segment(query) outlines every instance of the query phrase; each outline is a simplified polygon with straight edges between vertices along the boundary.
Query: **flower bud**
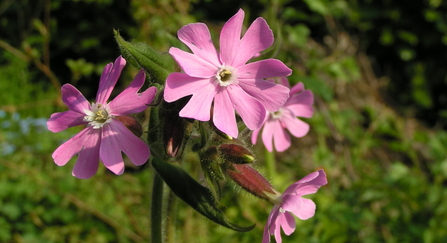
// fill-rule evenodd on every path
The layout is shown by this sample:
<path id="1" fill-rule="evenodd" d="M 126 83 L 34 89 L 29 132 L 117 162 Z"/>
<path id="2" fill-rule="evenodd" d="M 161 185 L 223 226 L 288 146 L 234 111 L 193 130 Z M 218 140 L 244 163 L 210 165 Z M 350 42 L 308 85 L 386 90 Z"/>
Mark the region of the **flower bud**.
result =
<path id="1" fill-rule="evenodd" d="M 219 153 L 221 154 L 223 159 L 229 162 L 236 164 L 241 164 L 252 163 L 255 159 L 252 153 L 246 148 L 240 145 L 234 144 L 221 144 L 218 148 Z"/>
<path id="2" fill-rule="evenodd" d="M 247 164 L 232 164 L 231 168 L 227 169 L 227 173 L 237 184 L 250 193 L 260 198 L 265 200 L 270 201 L 270 198 L 266 195 L 271 194 L 276 194 L 276 192 L 268 181 L 258 172 L 254 168 Z"/>
<path id="3" fill-rule="evenodd" d="M 115 118 L 125 125 L 135 136 L 140 137 L 142 136 L 143 130 L 141 124 L 133 117 L 126 115 L 124 116 L 116 116 Z"/>
<path id="4" fill-rule="evenodd" d="M 176 157 L 183 148 L 185 142 L 189 137 L 192 130 L 192 123 L 188 119 L 184 118 L 178 116 L 179 111 L 184 105 L 187 100 L 186 99 L 182 99 L 173 103 L 168 103 L 164 102 L 163 105 L 165 109 L 163 115 L 164 115 L 163 140 L 165 151 L 168 156 L 173 158 Z"/>

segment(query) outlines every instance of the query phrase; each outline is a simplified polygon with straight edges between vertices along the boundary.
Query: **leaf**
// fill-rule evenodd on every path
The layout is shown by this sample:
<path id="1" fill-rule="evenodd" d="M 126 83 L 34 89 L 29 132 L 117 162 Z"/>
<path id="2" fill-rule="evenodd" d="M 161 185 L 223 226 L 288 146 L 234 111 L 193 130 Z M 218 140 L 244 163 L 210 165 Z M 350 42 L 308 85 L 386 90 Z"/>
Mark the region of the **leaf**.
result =
<path id="1" fill-rule="evenodd" d="M 239 226 L 230 222 L 219 208 L 215 199 L 209 189 L 201 185 L 179 166 L 169 163 L 155 157 L 152 161 L 153 167 L 159 174 L 174 193 L 176 195 L 198 212 L 212 221 L 226 227 L 241 232 L 251 231 L 255 225 L 244 227 Z"/>
<path id="2" fill-rule="evenodd" d="M 320 96 L 326 101 L 330 101 L 334 99 L 333 98 L 334 94 L 332 89 L 324 82 L 319 79 L 310 77 L 302 76 L 298 78 L 299 81 L 304 83 L 306 89 L 312 90 L 312 91 L 315 95 Z"/>
<path id="3" fill-rule="evenodd" d="M 164 85 L 167 77 L 170 73 L 174 72 L 175 67 L 175 63 L 173 58 L 169 54 L 165 53 L 160 53 L 152 49 L 150 46 L 145 43 L 139 43 L 135 44 L 126 41 L 120 36 L 118 31 L 115 31 L 115 36 L 116 40 L 124 58 L 130 63 L 137 68 L 141 68 L 145 70 L 156 83 Z"/>

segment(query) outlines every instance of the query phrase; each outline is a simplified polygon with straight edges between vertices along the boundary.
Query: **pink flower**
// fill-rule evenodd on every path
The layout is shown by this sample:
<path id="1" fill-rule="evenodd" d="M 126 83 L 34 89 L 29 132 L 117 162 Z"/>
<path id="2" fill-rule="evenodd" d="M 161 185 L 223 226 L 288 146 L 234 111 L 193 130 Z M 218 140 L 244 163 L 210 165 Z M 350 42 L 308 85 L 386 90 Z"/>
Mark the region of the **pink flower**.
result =
<path id="1" fill-rule="evenodd" d="M 315 203 L 311 199 L 302 198 L 302 196 L 315 193 L 323 185 L 327 185 L 327 180 L 325 172 L 323 170 L 319 170 L 308 175 L 299 181 L 288 187 L 284 193 L 275 199 L 277 202 L 271 212 L 264 230 L 263 240 L 262 243 L 270 243 L 270 235 L 274 235 L 277 243 L 281 243 L 282 242 L 280 229 L 282 228 L 285 234 L 289 235 L 294 232 L 296 225 L 294 217 L 289 213 L 293 214 L 302 220 L 306 220 L 314 216 L 316 207 Z"/>
<path id="2" fill-rule="evenodd" d="M 106 103 L 126 63 L 125 59 L 120 56 L 112 63 L 106 65 L 100 79 L 99 87 L 95 103 L 90 104 L 82 94 L 73 86 L 69 84 L 62 85 L 62 101 L 67 105 L 70 110 L 52 114 L 47 123 L 48 129 L 53 132 L 58 132 L 77 125 L 86 125 L 87 127 L 57 148 L 52 155 L 56 164 L 63 167 L 74 155 L 79 154 L 78 158 L 72 172 L 73 176 L 80 178 L 89 178 L 95 175 L 100 159 L 108 169 L 118 175 L 124 173 L 124 164 L 121 152 L 124 152 L 135 165 L 141 165 L 146 162 L 150 154 L 148 146 L 141 139 L 137 137 L 120 121 L 116 117 L 144 111 L 153 100 L 157 89 L 152 87 L 141 93 L 137 93 L 145 82 L 145 74 L 142 70 L 137 74 L 132 83 L 110 103 Z"/>
<path id="3" fill-rule="evenodd" d="M 173 102 L 183 97 L 192 95 L 191 99 L 180 112 L 180 116 L 208 122 L 212 112 L 214 125 L 223 132 L 235 138 L 239 135 L 235 115 L 235 110 L 249 129 L 253 130 L 260 127 L 266 116 L 266 110 L 271 111 L 278 110 L 287 100 L 289 91 L 286 87 L 269 82 L 266 78 L 277 76 L 287 76 L 291 74 L 291 70 L 283 63 L 276 59 L 263 60 L 246 64 L 248 60 L 273 44 L 273 33 L 263 18 L 257 18 L 246 31 L 245 35 L 241 38 L 241 32 L 244 16 L 243 10 L 239 10 L 222 28 L 220 38 L 220 54 L 214 46 L 209 31 L 206 25 L 202 23 L 189 24 L 181 28 L 178 32 L 179 39 L 190 48 L 193 54 L 172 47 L 169 51 L 185 73 L 173 73 L 168 76 L 164 93 L 164 99 L 168 102 Z"/>
<path id="4" fill-rule="evenodd" d="M 288 130 L 294 137 L 303 137 L 309 132 L 309 125 L 296 117 L 301 117 L 310 118 L 313 114 L 313 107 L 312 107 L 314 100 L 313 93 L 309 90 L 304 90 L 304 84 L 299 83 L 290 90 L 290 96 L 286 103 L 278 110 L 270 113 L 264 123 L 263 127 L 253 131 L 252 136 L 252 143 L 256 144 L 258 135 L 262 128 L 262 138 L 264 144 L 268 151 L 273 151 L 273 142 L 276 150 L 282 152 L 291 146 L 291 136 L 285 131 Z M 286 78 L 281 78 L 280 83 L 289 85 Z"/>

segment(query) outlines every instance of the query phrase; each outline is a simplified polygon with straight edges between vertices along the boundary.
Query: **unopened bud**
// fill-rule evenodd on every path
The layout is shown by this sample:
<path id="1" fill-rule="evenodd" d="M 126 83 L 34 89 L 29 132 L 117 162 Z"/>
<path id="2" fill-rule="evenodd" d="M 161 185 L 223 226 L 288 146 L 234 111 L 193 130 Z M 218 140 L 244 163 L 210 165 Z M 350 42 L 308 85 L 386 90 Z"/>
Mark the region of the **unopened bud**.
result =
<path id="1" fill-rule="evenodd" d="M 115 118 L 125 125 L 135 136 L 140 137 L 142 136 L 143 130 L 141 124 L 133 117 L 125 115 L 126 116 L 116 116 Z"/>
<path id="2" fill-rule="evenodd" d="M 164 114 L 163 140 L 165 151 L 168 156 L 173 158 L 177 156 L 182 149 L 184 144 L 192 130 L 192 123 L 187 120 L 189 119 L 183 118 L 178 116 L 179 111 L 184 105 L 184 103 L 188 101 L 183 99 L 172 103 L 168 103 L 164 102 L 163 105 L 166 108 Z"/>
<path id="3" fill-rule="evenodd" d="M 255 159 L 252 153 L 246 148 L 240 145 L 234 144 L 221 144 L 218 148 L 220 154 L 222 155 L 223 159 L 229 162 L 237 164 L 241 164 L 252 163 Z"/>
<path id="4" fill-rule="evenodd" d="M 269 182 L 258 172 L 254 168 L 247 164 L 232 164 L 231 168 L 227 169 L 227 173 L 237 184 L 250 193 L 262 199 L 269 201 L 272 200 L 266 195 L 271 194 L 277 194 Z"/>

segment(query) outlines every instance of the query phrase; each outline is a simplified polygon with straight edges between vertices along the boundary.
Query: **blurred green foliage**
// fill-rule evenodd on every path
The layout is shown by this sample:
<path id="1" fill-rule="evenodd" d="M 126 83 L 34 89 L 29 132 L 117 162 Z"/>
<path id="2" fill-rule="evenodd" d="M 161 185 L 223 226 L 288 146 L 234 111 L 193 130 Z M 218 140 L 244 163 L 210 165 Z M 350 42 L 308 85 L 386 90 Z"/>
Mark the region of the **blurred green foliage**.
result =
<path id="1" fill-rule="evenodd" d="M 246 24 L 258 16 L 264 16 L 275 33 L 275 44 L 261 56 L 280 58 L 295 71 L 289 80 L 294 83 L 301 82 L 315 93 L 315 117 L 305 120 L 311 124 L 311 132 L 306 137 L 294 140 L 294 148 L 277 155 L 277 176 L 269 178 L 279 191 L 317 168 L 325 168 L 330 183 L 311 197 L 317 204 L 316 217 L 305 221 L 297 221 L 297 231 L 289 237 L 284 236 L 284 242 L 416 242 L 434 243 L 447 241 L 447 206 L 444 202 L 447 197 L 447 134 L 445 130 L 447 109 L 446 76 L 447 2 L 438 0 L 423 1 L 321 0 L 290 1 L 286 0 L 237 1 L 227 0 L 218 3 L 205 0 L 120 1 L 116 0 L 5 0 L 0 3 L 0 143 L 0 242 L 147 242 L 150 236 L 148 214 L 151 177 L 151 169 L 127 167 L 124 175 L 114 176 L 102 167 L 97 175 L 89 180 L 78 180 L 71 176 L 72 160 L 65 167 L 57 167 L 50 156 L 57 146 L 77 132 L 78 127 L 55 135 L 45 129 L 45 122 L 51 113 L 66 109 L 59 99 L 59 86 L 65 82 L 75 83 L 81 91 L 91 97 L 95 94 L 102 67 L 120 54 L 113 37 L 113 29 L 118 29 L 125 39 L 146 42 L 157 50 L 167 51 L 170 46 L 184 47 L 176 37 L 176 32 L 182 25 L 198 21 L 207 23 L 216 38 L 223 23 L 241 6 L 247 12 Z M 169 242 L 261 242 L 263 227 L 272 206 L 241 191 L 234 184 L 223 184 L 222 202 L 231 221 L 240 225 L 256 224 L 256 228 L 248 233 L 234 232 L 210 222 L 180 201 L 176 202 L 175 236 Z M 200 166 L 196 156 L 187 155 L 183 161 L 192 172 Z M 259 169 L 263 167 L 263 148 L 256 145 Z M 125 76 L 130 77 L 136 70 L 128 67 Z"/>

